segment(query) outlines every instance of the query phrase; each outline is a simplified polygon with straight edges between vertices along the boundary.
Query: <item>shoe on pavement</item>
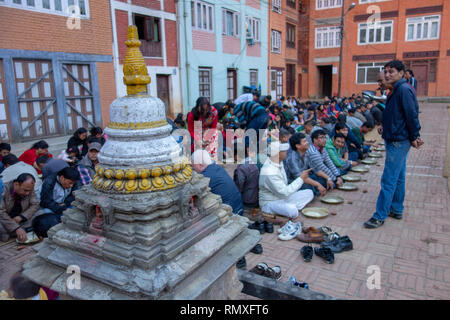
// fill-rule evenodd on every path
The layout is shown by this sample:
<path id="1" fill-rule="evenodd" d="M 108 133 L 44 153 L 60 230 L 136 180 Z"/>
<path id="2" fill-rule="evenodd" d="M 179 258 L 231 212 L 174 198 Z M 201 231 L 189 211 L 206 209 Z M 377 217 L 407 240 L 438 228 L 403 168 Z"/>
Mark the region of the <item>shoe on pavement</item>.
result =
<path id="1" fill-rule="evenodd" d="M 391 212 L 388 214 L 388 216 L 398 220 L 401 220 L 403 216 L 404 215 L 400 214 Z"/>
<path id="2" fill-rule="evenodd" d="M 273 279 L 278 280 L 280 279 L 282 275 L 281 271 L 281 267 L 279 266 L 273 266 L 275 267 L 270 267 L 266 269 L 265 274 L 264 272 L 263 276 Z"/>
<path id="3" fill-rule="evenodd" d="M 310 262 L 312 260 L 313 254 L 313 248 L 311 246 L 307 245 L 306 245 L 302 247 L 300 251 L 302 256 L 303 257 L 305 262 Z"/>
<path id="4" fill-rule="evenodd" d="M 264 223 L 259 221 L 255 221 L 254 223 L 250 224 L 249 224 L 248 228 L 251 229 L 257 230 L 261 233 L 259 234 L 264 234 L 265 232 L 265 227 Z"/>
<path id="5" fill-rule="evenodd" d="M 261 245 L 262 244 L 258 244 L 256 245 L 252 248 L 250 252 L 257 254 L 261 254 L 263 253 L 263 249 Z"/>
<path id="6" fill-rule="evenodd" d="M 281 240 L 285 241 L 290 240 L 294 238 L 300 233 L 301 233 L 301 224 L 302 223 L 299 222 L 295 223 L 290 227 L 286 229 L 285 229 L 283 233 L 279 234 L 278 238 Z"/>
<path id="7" fill-rule="evenodd" d="M 265 221 L 263 222 L 264 224 L 265 232 L 268 233 L 273 233 L 274 231 L 274 227 L 273 223 Z"/>
<path id="8" fill-rule="evenodd" d="M 308 283 L 304 282 L 297 282 L 296 278 L 294 276 L 290 276 L 286 283 L 288 285 L 290 285 L 300 287 L 302 288 L 309 289 L 309 287 Z"/>
<path id="9" fill-rule="evenodd" d="M 328 248 L 334 253 L 340 253 L 344 251 L 348 251 L 353 249 L 353 244 L 349 237 L 348 236 L 344 236 L 337 239 L 335 239 L 329 242 L 324 242 L 321 244 L 322 248 Z"/>
<path id="10" fill-rule="evenodd" d="M 367 221 L 364 223 L 364 227 L 370 229 L 374 229 L 379 227 L 383 225 L 384 223 L 384 221 L 380 220 L 378 220 L 372 217 Z"/>
<path id="11" fill-rule="evenodd" d="M 237 268 L 245 270 L 247 265 L 246 262 L 246 261 L 245 257 L 242 257 L 236 264 L 236 266 Z"/>
<path id="12" fill-rule="evenodd" d="M 332 264 L 334 263 L 334 255 L 330 248 L 316 248 L 318 247 L 314 248 L 314 253 L 318 256 L 324 259 L 327 263 Z"/>
<path id="13" fill-rule="evenodd" d="M 286 230 L 293 227 L 294 224 L 295 223 L 290 220 L 276 231 L 280 234 L 287 231 L 284 230 Z"/>

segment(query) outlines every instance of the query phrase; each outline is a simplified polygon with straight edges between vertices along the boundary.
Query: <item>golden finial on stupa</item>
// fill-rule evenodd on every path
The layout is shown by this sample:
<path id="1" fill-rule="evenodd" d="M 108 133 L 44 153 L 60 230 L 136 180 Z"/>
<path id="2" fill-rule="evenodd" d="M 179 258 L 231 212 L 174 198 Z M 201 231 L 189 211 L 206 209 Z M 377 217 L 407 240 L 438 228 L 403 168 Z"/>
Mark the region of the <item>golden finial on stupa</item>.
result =
<path id="1" fill-rule="evenodd" d="M 132 25 L 127 28 L 127 41 L 124 43 L 128 46 L 123 68 L 124 75 L 123 79 L 124 83 L 127 87 L 127 95 L 144 94 L 147 92 L 146 85 L 151 82 L 145 62 L 142 54 L 139 48 L 141 44 L 139 40 L 137 26 Z"/>

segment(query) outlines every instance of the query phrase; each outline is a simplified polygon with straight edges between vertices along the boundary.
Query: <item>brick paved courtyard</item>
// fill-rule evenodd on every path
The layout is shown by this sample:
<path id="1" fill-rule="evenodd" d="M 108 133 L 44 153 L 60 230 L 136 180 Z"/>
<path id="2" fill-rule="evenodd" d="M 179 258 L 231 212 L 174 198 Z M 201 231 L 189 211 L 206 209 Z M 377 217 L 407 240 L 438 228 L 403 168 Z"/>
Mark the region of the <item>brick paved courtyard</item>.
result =
<path id="1" fill-rule="evenodd" d="M 353 192 L 333 191 L 346 199 L 345 203 L 337 206 L 324 205 L 318 199 L 308 206 L 324 206 L 338 214 L 320 220 L 301 217 L 305 225 L 319 227 L 325 225 L 342 235 L 347 235 L 353 240 L 354 250 L 335 255 L 335 263 L 331 265 L 325 263 L 321 258 L 314 256 L 312 262 L 306 264 L 301 257 L 299 250 L 304 244 L 296 240 L 282 241 L 277 239 L 278 233 L 264 234 L 261 241 L 264 251 L 263 255 L 247 254 L 247 270 L 262 261 L 272 266 L 277 265 L 281 266 L 283 276 L 280 281 L 286 281 L 289 276 L 296 276 L 297 280 L 308 282 L 312 290 L 345 299 L 450 299 L 450 213 L 449 209 L 450 197 L 447 186 L 447 181 L 442 175 L 445 159 L 447 128 L 449 120 L 447 106 L 443 104 L 427 104 L 421 106 L 420 118 L 422 126 L 421 135 L 426 144 L 419 150 L 411 150 L 408 162 L 407 175 L 407 187 L 404 219 L 400 221 L 389 218 L 381 228 L 374 230 L 364 229 L 362 225 L 370 217 L 374 210 L 379 190 L 379 183 L 383 168 L 384 158 L 379 160 L 380 166 L 371 166 L 370 172 L 363 175 L 361 182 L 357 182 L 359 190 Z M 6 288 L 10 276 L 17 271 L 33 251 L 27 247 L 19 252 L 14 241 L 6 244 L 0 244 L 0 290 Z M 366 270 L 369 265 L 378 265 L 381 270 L 381 290 L 368 290 L 366 285 L 367 275 Z M 240 298 L 250 298 L 242 294 Z"/>

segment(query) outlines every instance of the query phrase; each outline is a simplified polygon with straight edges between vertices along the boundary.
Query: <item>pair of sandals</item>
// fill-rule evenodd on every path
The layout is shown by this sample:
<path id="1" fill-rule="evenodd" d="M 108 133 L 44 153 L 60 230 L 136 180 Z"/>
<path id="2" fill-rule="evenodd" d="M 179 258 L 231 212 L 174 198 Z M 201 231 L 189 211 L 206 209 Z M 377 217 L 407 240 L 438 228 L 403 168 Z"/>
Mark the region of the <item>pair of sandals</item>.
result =
<path id="1" fill-rule="evenodd" d="M 249 272 L 266 277 L 273 279 L 278 280 L 282 277 L 281 271 L 281 267 L 279 266 L 269 267 L 266 263 L 262 262 L 253 267 Z"/>

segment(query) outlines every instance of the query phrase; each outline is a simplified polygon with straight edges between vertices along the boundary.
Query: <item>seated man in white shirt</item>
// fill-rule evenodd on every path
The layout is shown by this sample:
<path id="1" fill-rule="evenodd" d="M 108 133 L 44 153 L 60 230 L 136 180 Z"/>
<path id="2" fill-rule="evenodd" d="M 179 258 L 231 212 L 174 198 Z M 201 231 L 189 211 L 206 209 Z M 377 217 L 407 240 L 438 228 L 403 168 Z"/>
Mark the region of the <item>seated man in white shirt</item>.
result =
<path id="1" fill-rule="evenodd" d="M 259 203 L 261 208 L 264 213 L 281 215 L 293 219 L 298 218 L 298 211 L 304 208 L 307 204 L 313 200 L 314 196 L 312 190 L 300 190 L 311 169 L 304 170 L 299 177 L 290 184 L 288 182 L 283 163 L 287 156 L 287 151 L 289 148 L 289 144 L 276 142 L 270 143 L 270 158 L 268 158 L 261 169 L 259 181 Z"/>

